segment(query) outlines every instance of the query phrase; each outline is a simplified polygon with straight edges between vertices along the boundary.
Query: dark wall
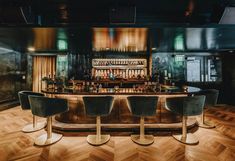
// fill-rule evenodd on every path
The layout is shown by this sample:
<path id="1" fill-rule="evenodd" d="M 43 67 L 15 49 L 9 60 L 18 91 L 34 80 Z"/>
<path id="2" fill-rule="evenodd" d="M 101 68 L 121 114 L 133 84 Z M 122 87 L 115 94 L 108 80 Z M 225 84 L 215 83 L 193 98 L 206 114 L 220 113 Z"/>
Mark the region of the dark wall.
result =
<path id="1" fill-rule="evenodd" d="M 222 58 L 223 65 L 222 63 L 223 77 L 223 87 L 222 85 L 223 91 L 223 97 L 226 103 L 233 105 L 235 105 L 235 62 L 235 55 L 230 53 L 224 53 Z"/>
<path id="2" fill-rule="evenodd" d="M 13 51 L 7 51 L 2 50 L 1 52 L 0 50 L 0 80 L 1 84 L 0 89 L 0 103 L 2 103 L 13 100 L 17 99 L 17 92 L 24 88 L 25 88 L 26 80 L 24 79 L 26 75 L 26 64 L 27 62 L 26 55 L 19 52 Z"/>

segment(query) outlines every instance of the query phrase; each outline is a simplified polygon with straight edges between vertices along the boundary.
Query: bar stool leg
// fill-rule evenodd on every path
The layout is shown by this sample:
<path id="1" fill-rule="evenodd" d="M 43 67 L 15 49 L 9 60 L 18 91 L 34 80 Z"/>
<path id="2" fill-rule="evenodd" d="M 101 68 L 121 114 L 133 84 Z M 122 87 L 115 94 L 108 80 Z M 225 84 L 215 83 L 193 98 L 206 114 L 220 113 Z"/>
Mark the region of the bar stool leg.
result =
<path id="1" fill-rule="evenodd" d="M 187 133 L 187 116 L 183 116 L 182 121 L 182 134 L 176 135 L 172 135 L 174 139 L 175 138 L 178 141 L 185 144 L 192 145 L 200 143 L 198 142 L 200 141 L 196 138 L 195 137 L 193 134 L 189 133 Z"/>
<path id="2" fill-rule="evenodd" d="M 101 120 L 100 116 L 97 116 L 96 119 L 96 135 L 88 135 L 87 137 L 87 141 L 89 144 L 97 146 L 97 145 L 101 145 L 109 141 L 110 139 L 110 135 L 101 135 Z"/>
<path id="3" fill-rule="evenodd" d="M 33 132 L 43 129 L 46 125 L 46 123 L 44 122 L 37 122 L 37 118 L 34 114 L 33 117 L 33 123 L 31 124 L 26 125 L 22 130 L 22 131 L 26 133 Z"/>
<path id="4" fill-rule="evenodd" d="M 149 145 L 153 143 L 154 141 L 154 136 L 152 135 L 145 135 L 144 121 L 144 117 L 142 116 L 141 115 L 140 122 L 140 135 L 131 135 L 131 137 L 132 141 L 140 145 Z"/>
<path id="5" fill-rule="evenodd" d="M 144 122 L 144 117 L 141 117 L 140 122 L 140 140 L 144 140 L 144 136 L 145 134 L 144 129 L 145 131 Z"/>
<path id="6" fill-rule="evenodd" d="M 42 146 L 50 145 L 57 142 L 58 141 L 62 138 L 62 134 L 53 133 L 52 130 L 52 116 L 51 116 L 47 118 L 47 133 L 42 135 L 37 138 L 36 137 L 35 144 L 35 145 Z"/>
<path id="7" fill-rule="evenodd" d="M 204 112 L 202 112 L 201 117 L 201 119 L 199 123 L 198 124 L 199 127 L 204 128 L 210 129 L 211 128 L 215 128 L 215 125 L 209 122 L 207 122 L 205 121 L 205 117 Z"/>

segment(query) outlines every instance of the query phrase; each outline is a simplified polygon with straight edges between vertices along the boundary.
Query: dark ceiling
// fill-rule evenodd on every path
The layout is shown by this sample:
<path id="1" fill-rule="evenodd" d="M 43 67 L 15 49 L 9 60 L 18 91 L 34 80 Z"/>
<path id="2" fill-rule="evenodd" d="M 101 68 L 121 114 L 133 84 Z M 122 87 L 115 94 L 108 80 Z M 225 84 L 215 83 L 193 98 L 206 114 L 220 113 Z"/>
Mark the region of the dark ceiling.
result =
<path id="1" fill-rule="evenodd" d="M 78 24 L 101 25 L 105 25 L 110 24 L 110 10 L 121 8 L 126 8 L 128 11 L 128 7 L 136 7 L 136 25 L 174 24 L 187 24 L 194 25 L 217 24 L 219 21 L 226 6 L 234 6 L 234 0 L 82 0 L 84 1 L 76 0 L 1 0 L 0 5 L 0 25 L 22 25 L 45 26 L 54 26 L 65 25 L 69 26 Z"/>
<path id="2" fill-rule="evenodd" d="M 232 25 L 222 25 L 218 24 L 226 6 L 235 7 L 235 0 L 82 0 L 84 1 L 76 0 L 0 0 L 0 47 L 12 48 L 13 50 L 24 51 L 30 46 L 33 46 L 40 38 L 42 42 L 53 43 L 55 43 L 38 50 L 47 51 L 52 51 L 57 50 L 56 46 L 56 42 L 58 38 L 58 33 L 64 33 L 70 50 L 79 49 L 89 50 L 92 46 L 91 37 L 92 37 L 91 28 L 96 26 L 101 27 L 147 27 L 150 31 L 149 37 L 153 40 L 152 47 L 160 51 L 174 51 L 175 38 L 180 35 L 182 37 L 185 51 L 204 51 L 231 50 L 235 49 L 235 27 Z M 119 10 L 123 11 L 118 14 L 119 18 L 126 18 L 125 16 L 133 7 L 136 8 L 136 20 L 134 24 L 111 24 L 110 16 L 110 12 Z M 37 38 L 35 31 L 35 27 L 41 27 L 36 30 L 41 30 L 39 35 L 47 30 L 50 35 L 45 37 Z M 41 28 L 43 27 L 53 27 L 51 28 Z"/>

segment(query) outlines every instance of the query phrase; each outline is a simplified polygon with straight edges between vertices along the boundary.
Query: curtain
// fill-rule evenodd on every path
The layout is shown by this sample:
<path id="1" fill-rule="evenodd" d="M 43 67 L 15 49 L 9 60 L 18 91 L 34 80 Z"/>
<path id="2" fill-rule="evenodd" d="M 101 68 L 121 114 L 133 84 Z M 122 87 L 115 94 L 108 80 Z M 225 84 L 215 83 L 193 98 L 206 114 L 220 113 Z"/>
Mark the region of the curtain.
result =
<path id="1" fill-rule="evenodd" d="M 50 75 L 50 78 L 54 77 L 56 73 L 56 56 L 33 56 L 33 88 L 32 88 L 34 92 L 41 92 L 42 86 L 42 81 L 41 81 L 43 77 L 49 77 Z"/>

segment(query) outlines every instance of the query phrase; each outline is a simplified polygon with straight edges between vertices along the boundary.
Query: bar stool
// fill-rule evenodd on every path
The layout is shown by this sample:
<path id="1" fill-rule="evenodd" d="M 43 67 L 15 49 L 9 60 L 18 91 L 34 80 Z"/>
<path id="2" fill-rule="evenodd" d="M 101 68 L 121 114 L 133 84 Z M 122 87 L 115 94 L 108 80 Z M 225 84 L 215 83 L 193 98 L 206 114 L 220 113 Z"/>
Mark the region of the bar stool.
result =
<path id="1" fill-rule="evenodd" d="M 52 130 L 52 116 L 61 113 L 66 112 L 68 109 L 68 104 L 66 99 L 52 98 L 45 97 L 39 96 L 29 96 L 29 100 L 31 108 L 33 114 L 40 117 L 46 117 L 47 119 L 47 133 L 40 136 L 35 140 L 35 145 L 42 146 L 44 146 L 52 144 L 58 141 L 62 138 L 62 135 L 61 134 L 53 133 Z"/>
<path id="2" fill-rule="evenodd" d="M 111 96 L 86 96 L 88 97 L 83 97 L 83 99 L 85 107 L 86 114 L 90 116 L 95 116 L 96 118 L 96 135 L 88 135 L 87 138 L 87 142 L 92 145 L 101 145 L 109 141 L 110 137 L 110 135 L 101 135 L 101 121 L 100 117 L 109 115 L 112 109 L 113 97 Z"/>
<path id="3" fill-rule="evenodd" d="M 205 101 L 205 96 L 201 95 L 202 96 L 192 96 L 178 97 L 166 98 L 166 109 L 167 109 L 172 112 L 178 114 L 182 116 L 182 134 L 178 135 L 173 135 L 174 138 L 179 141 L 183 143 L 191 145 L 194 144 L 198 144 L 199 142 L 199 140 L 194 137 L 193 134 L 189 133 L 187 135 L 187 117 L 190 116 L 194 116 L 199 115 L 202 113 Z"/>
<path id="4" fill-rule="evenodd" d="M 44 96 L 44 94 L 40 93 L 38 93 L 30 91 L 22 91 L 18 92 L 19 101 L 22 109 L 23 110 L 31 110 L 28 97 L 30 95 L 40 96 Z M 35 115 L 33 115 L 33 123 L 31 124 L 26 125 L 22 130 L 24 132 L 34 132 L 42 129 L 46 126 L 46 122 L 37 122 L 37 119 Z"/>
<path id="5" fill-rule="evenodd" d="M 156 108 L 158 101 L 158 97 L 156 96 L 129 96 L 127 98 L 131 113 L 135 116 L 141 117 L 140 118 L 140 135 L 131 135 L 131 137 L 132 141 L 138 144 L 143 145 L 149 145 L 153 143 L 154 141 L 154 136 L 152 135 L 145 135 L 144 121 L 144 117 L 156 115 Z"/>
<path id="6" fill-rule="evenodd" d="M 204 109 L 207 108 L 209 108 L 215 106 L 217 103 L 218 98 L 219 94 L 219 90 L 213 89 L 205 89 L 207 90 L 202 90 L 197 93 L 196 95 L 204 95 L 206 96 Z M 198 124 L 199 127 L 204 128 L 213 128 L 216 126 L 210 122 L 206 121 L 205 122 L 205 117 L 204 112 L 202 112 L 201 119 L 199 123 Z"/>

